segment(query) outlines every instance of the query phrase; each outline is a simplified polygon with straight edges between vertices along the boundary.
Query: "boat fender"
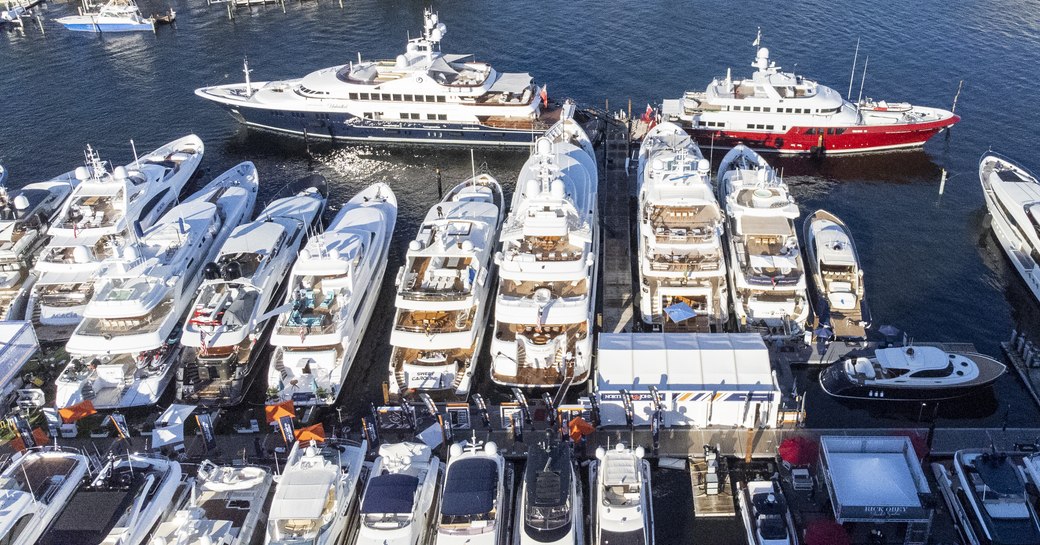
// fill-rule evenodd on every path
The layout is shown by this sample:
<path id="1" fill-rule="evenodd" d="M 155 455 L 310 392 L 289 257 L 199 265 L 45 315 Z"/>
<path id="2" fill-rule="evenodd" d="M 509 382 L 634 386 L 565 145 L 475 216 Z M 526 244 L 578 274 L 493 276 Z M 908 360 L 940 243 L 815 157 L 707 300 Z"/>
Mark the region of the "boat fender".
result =
<path id="1" fill-rule="evenodd" d="M 784 143 L 784 142 L 783 138 L 777 138 L 773 141 L 775 142 L 775 146 L 777 149 L 781 149 L 783 147 Z"/>

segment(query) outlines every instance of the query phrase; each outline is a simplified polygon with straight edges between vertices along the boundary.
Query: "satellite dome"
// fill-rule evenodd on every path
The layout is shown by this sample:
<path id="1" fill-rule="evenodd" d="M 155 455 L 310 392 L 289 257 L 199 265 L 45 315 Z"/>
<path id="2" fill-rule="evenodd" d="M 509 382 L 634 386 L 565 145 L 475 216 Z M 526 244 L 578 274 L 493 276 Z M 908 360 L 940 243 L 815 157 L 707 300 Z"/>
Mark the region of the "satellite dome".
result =
<path id="1" fill-rule="evenodd" d="M 417 240 L 413 240 L 409 242 L 408 249 L 411 251 L 418 251 L 422 249 L 423 245 L 421 241 Z"/>
<path id="2" fill-rule="evenodd" d="M 80 245 L 74 247 L 72 251 L 73 255 L 73 261 L 80 264 L 89 262 L 89 251 L 86 246 Z"/>
<path id="3" fill-rule="evenodd" d="M 710 168 L 710 161 L 706 159 L 702 159 L 698 161 L 697 168 L 698 172 L 705 173 L 709 172 Z"/>
<path id="4" fill-rule="evenodd" d="M 88 169 L 84 166 L 80 166 L 75 169 L 74 175 L 77 180 L 82 181 L 89 179 L 90 175 Z"/>
<path id="5" fill-rule="evenodd" d="M 122 180 L 127 178 L 128 174 L 126 168 L 123 166 L 117 166 L 114 170 L 113 174 L 116 179 Z"/>
<path id="6" fill-rule="evenodd" d="M 461 249 L 466 252 L 470 252 L 472 251 L 474 246 L 471 240 L 466 240 L 462 242 L 462 244 Z"/>
<path id="7" fill-rule="evenodd" d="M 484 451 L 489 454 L 494 455 L 498 453 L 498 448 L 496 443 L 492 441 L 488 441 L 484 447 Z"/>
<path id="8" fill-rule="evenodd" d="M 18 210 L 26 210 L 30 204 L 28 198 L 23 194 L 18 194 L 13 200 L 14 207 Z"/>
<path id="9" fill-rule="evenodd" d="M 540 137 L 536 144 L 536 150 L 539 155 L 547 155 L 551 154 L 552 148 L 552 144 L 550 140 L 544 137 Z"/>

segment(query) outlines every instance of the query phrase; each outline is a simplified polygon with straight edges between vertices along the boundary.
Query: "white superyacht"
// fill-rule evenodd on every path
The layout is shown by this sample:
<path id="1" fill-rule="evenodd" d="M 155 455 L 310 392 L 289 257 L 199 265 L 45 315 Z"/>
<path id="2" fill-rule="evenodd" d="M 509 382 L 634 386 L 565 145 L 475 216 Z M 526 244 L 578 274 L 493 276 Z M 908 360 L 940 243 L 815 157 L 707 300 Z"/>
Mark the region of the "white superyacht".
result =
<path id="1" fill-rule="evenodd" d="M 373 463 L 361 501 L 359 534 L 354 541 L 354 545 L 426 545 L 431 535 L 431 526 L 435 516 L 434 509 L 444 468 L 440 461 L 426 444 L 404 442 L 380 445 L 379 455 Z"/>
<path id="2" fill-rule="evenodd" d="M 599 245 L 599 226 L 597 212 L 597 170 L 594 150 L 584 130 L 571 116 L 565 113 L 564 119 L 537 140 L 534 152 L 521 169 L 511 209 L 501 234 L 501 250 L 496 256 L 499 278 L 491 352 L 491 379 L 499 385 L 532 388 L 550 388 L 586 381 L 590 373 Z"/>
<path id="3" fill-rule="evenodd" d="M 65 347 L 72 359 L 57 381 L 56 407 L 64 407 L 90 399 L 96 408 L 120 408 L 155 404 L 167 386 L 178 361 L 179 326 L 201 277 L 202 266 L 210 260 L 235 227 L 251 216 L 258 188 L 257 173 L 252 163 L 245 162 L 226 172 L 176 207 L 123 251 L 122 260 L 110 262 L 99 281 L 96 293 L 84 310 L 84 316 Z"/>
<path id="4" fill-rule="evenodd" d="M 640 183 L 638 200 L 639 238 L 640 311 L 643 323 L 655 330 L 672 331 L 721 331 L 729 316 L 728 288 L 722 238 L 724 217 L 713 190 L 709 164 L 692 138 L 679 126 L 666 121 L 649 130 L 640 147 L 637 179 Z M 677 320 L 670 318 L 666 310 L 675 305 L 687 305 L 682 309 L 695 316 Z"/>
<path id="5" fill-rule="evenodd" d="M 300 254 L 290 276 L 285 303 L 290 308 L 279 316 L 269 343 L 275 347 L 268 371 L 268 402 L 292 400 L 296 405 L 332 405 L 340 393 L 375 306 L 388 260 L 389 247 L 397 216 L 397 200 L 390 186 L 377 182 L 361 191 L 346 204 L 323 232 L 312 237 Z"/>
<path id="6" fill-rule="evenodd" d="M 94 293 L 94 283 L 106 259 L 119 257 L 120 252 L 137 230 L 149 228 L 176 204 L 179 195 L 201 162 L 204 150 L 203 142 L 194 134 L 165 145 L 130 164 L 109 169 L 94 150 L 88 148 L 86 166 L 77 168 L 74 175 L 80 182 L 49 229 L 50 240 L 34 266 L 35 282 L 28 290 L 28 300 L 25 318 L 33 322 L 41 341 L 54 342 L 67 340 L 82 317 L 82 312 Z"/>
<path id="7" fill-rule="evenodd" d="M 1040 300 L 1040 217 L 1040 182 L 1030 171 L 998 154 L 988 153 L 980 160 L 979 175 L 987 207 L 992 218 L 991 226 L 996 237 L 1007 256 L 1036 299 Z"/>
<path id="8" fill-rule="evenodd" d="M 488 442 L 483 445 L 460 443 L 451 446 L 441 496 L 434 545 L 505 545 L 508 538 L 513 497 L 512 492 L 513 472 L 494 442 Z"/>
<path id="9" fill-rule="evenodd" d="M 796 336 L 803 332 L 809 312 L 806 276 L 794 223 L 800 212 L 787 186 L 760 155 L 739 144 L 724 157 L 718 173 L 718 189 L 728 217 L 727 226 L 730 286 L 736 318 L 741 331 L 757 331 L 774 338 Z"/>
<path id="10" fill-rule="evenodd" d="M 654 545 L 654 525 L 650 465 L 644 458 L 644 447 L 629 448 L 619 442 L 614 449 L 608 450 L 601 447 L 596 450 L 596 460 L 589 465 L 591 531 L 592 543 L 604 544 L 619 543 L 635 545 Z"/>
<path id="11" fill-rule="evenodd" d="M 416 391 L 444 394 L 465 400 L 469 393 L 488 318 L 489 305 L 488 296 L 492 289 L 490 269 L 503 215 L 503 196 L 501 186 L 490 175 L 482 174 L 455 187 L 429 211 L 415 239 L 409 243 L 406 261 L 397 278 L 396 315 L 390 341 L 393 347 L 389 368 L 391 394 L 396 396 Z"/>

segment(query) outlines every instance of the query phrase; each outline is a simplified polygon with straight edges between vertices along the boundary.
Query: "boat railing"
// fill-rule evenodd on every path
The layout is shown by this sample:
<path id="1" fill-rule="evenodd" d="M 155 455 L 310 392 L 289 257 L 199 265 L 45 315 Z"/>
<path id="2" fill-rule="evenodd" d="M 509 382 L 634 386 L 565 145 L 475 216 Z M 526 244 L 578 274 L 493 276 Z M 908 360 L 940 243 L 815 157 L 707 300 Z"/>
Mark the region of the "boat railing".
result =
<path id="1" fill-rule="evenodd" d="M 670 259 L 666 256 L 656 256 L 650 260 L 651 270 L 655 271 L 676 272 L 704 272 L 719 271 L 721 268 L 721 261 L 718 257 L 709 259 L 693 259 L 682 257 L 675 259 Z"/>
<path id="2" fill-rule="evenodd" d="M 470 296 L 469 291 L 439 291 L 403 290 L 398 294 L 406 300 L 425 301 L 451 301 L 464 300 Z"/>

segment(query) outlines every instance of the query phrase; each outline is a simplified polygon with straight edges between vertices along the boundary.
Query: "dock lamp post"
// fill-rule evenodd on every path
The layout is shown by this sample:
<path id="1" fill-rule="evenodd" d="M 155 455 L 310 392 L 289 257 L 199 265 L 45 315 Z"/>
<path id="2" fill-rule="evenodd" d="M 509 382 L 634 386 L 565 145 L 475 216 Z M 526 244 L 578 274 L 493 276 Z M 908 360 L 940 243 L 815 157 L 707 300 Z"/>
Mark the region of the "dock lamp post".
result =
<path id="1" fill-rule="evenodd" d="M 450 426 L 446 426 L 443 415 L 441 414 L 436 405 L 428 393 L 422 392 L 418 395 L 431 416 L 436 419 L 441 429 L 443 439 L 446 449 L 451 441 L 450 432 Z"/>
<path id="2" fill-rule="evenodd" d="M 527 399 L 524 393 L 517 387 L 512 387 L 512 394 L 515 400 L 520 406 L 520 410 L 525 424 L 533 426 L 533 421 L 531 416 Z"/>
<path id="3" fill-rule="evenodd" d="M 600 410 L 598 398 L 595 394 L 589 396 L 590 416 L 591 422 L 594 426 L 598 428 L 600 424 Z"/>
<path id="4" fill-rule="evenodd" d="M 550 423 L 554 431 L 558 429 L 559 425 L 559 420 L 555 405 L 552 398 L 548 392 L 542 393 L 542 399 L 547 411 L 546 418 L 546 422 Z"/>
<path id="5" fill-rule="evenodd" d="M 485 427 L 489 430 L 491 429 L 491 422 L 486 402 L 480 394 L 473 394 L 472 400 L 476 407 L 479 415 Z"/>
<path id="6" fill-rule="evenodd" d="M 663 418 L 663 397 L 656 386 L 651 385 L 649 389 L 651 393 L 654 405 L 654 410 L 652 415 L 651 426 L 653 449 L 653 453 L 655 457 L 658 455 L 660 438 L 660 430 Z"/>

